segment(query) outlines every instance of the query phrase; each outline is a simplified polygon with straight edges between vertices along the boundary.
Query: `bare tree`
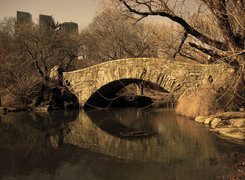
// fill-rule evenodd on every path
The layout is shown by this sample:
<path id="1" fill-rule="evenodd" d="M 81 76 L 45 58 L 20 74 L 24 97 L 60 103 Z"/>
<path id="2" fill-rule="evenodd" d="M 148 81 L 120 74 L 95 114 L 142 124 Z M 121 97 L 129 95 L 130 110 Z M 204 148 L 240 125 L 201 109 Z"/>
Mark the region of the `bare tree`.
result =
<path id="1" fill-rule="evenodd" d="M 244 0 L 199 0 L 195 1 L 185 0 L 181 1 L 175 0 L 171 1 L 165 0 L 111 0 L 116 3 L 132 17 L 136 19 L 141 20 L 149 16 L 158 16 L 166 18 L 177 25 L 182 28 L 182 36 L 179 36 L 179 47 L 175 49 L 178 54 L 183 55 L 194 60 L 198 60 L 197 55 L 201 54 L 209 56 L 209 63 L 214 63 L 221 62 L 231 65 L 235 70 L 235 78 L 231 83 L 226 86 L 227 90 L 223 93 L 222 97 L 226 94 L 230 94 L 228 98 L 225 99 L 226 103 L 225 107 L 227 107 L 230 102 L 235 102 L 238 97 L 240 102 L 241 102 L 239 106 L 244 106 L 244 91 L 245 93 L 244 84 L 245 86 L 244 73 L 245 65 L 244 61 L 245 47 L 245 21 L 244 17 L 245 11 Z M 207 21 L 207 17 L 210 19 Z"/>
<path id="2" fill-rule="evenodd" d="M 37 84 L 49 80 L 49 71 L 53 66 L 59 64 L 65 71 L 71 68 L 73 61 L 77 60 L 79 46 L 80 46 L 77 35 L 60 33 L 59 29 L 54 28 L 46 29 L 45 31 L 41 31 L 37 25 L 33 24 L 22 24 L 17 26 L 15 23 L 15 19 L 11 18 L 3 21 L 0 24 L 0 60 L 1 64 L 0 69 L 0 94 L 10 94 L 18 101 L 20 101 L 25 104 L 31 101 L 29 98 L 30 94 L 34 91 Z"/>
<path id="3" fill-rule="evenodd" d="M 86 59 L 92 59 L 102 61 L 113 59 L 127 58 L 134 57 L 152 57 L 156 56 L 154 48 L 150 45 L 152 40 L 152 33 L 150 33 L 150 29 L 143 24 L 133 24 L 132 20 L 124 17 L 120 12 L 115 9 L 105 9 L 105 10 L 99 14 L 89 26 L 89 27 L 82 31 L 81 35 L 83 43 L 83 49 L 85 54 Z"/>
<path id="4" fill-rule="evenodd" d="M 221 60 L 232 65 L 237 69 L 244 66 L 243 56 L 244 54 L 244 20 L 243 16 L 245 11 L 244 8 L 244 2 L 240 0 L 233 1 L 221 0 L 200 0 L 200 2 L 208 7 L 210 12 L 216 23 L 217 28 L 221 33 L 222 39 L 216 39 L 211 37 L 200 29 L 193 26 L 183 16 L 176 14 L 176 7 L 178 7 L 179 1 L 155 0 L 146 1 L 144 0 L 119 0 L 118 2 L 124 5 L 128 11 L 134 14 L 139 16 L 139 18 L 144 18 L 148 16 L 160 16 L 165 17 L 178 24 L 183 27 L 187 35 L 193 37 L 197 42 L 189 42 L 190 46 L 216 59 Z M 190 1 L 181 1 L 188 4 Z M 205 44 L 205 46 L 201 45 L 198 42 Z"/>

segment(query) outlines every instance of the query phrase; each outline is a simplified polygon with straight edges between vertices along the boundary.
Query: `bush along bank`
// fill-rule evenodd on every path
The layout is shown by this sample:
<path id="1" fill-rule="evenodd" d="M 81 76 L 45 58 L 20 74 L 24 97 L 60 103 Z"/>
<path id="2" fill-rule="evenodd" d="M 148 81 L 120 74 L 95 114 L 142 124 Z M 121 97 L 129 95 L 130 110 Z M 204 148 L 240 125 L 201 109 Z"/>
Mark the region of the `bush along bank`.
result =
<path id="1" fill-rule="evenodd" d="M 60 71 L 58 66 L 55 66 L 55 67 L 51 69 L 49 80 L 36 82 L 33 86 L 34 87 L 29 87 L 28 91 L 26 92 L 24 97 L 20 96 L 21 97 L 16 98 L 15 103 L 14 103 L 8 107 L 1 107 L 0 110 L 0 114 L 5 114 L 9 112 L 26 111 L 32 111 L 30 110 L 39 111 L 46 111 L 59 110 L 78 109 L 79 107 L 79 101 L 77 97 L 71 92 L 69 90 L 66 86 L 63 85 L 62 80 L 62 71 Z M 25 99 L 24 103 L 20 103 L 19 100 L 21 99 Z"/>

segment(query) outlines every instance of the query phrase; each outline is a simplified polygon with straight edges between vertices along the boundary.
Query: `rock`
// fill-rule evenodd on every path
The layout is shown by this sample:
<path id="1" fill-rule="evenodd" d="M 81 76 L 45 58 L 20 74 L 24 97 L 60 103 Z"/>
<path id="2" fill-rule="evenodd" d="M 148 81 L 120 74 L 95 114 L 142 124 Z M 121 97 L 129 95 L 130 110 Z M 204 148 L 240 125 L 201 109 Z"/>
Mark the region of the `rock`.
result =
<path id="1" fill-rule="evenodd" d="M 219 118 L 214 118 L 211 122 L 211 126 L 212 128 L 216 128 L 221 122 L 221 119 Z"/>
<path id="2" fill-rule="evenodd" d="M 206 118 L 204 122 L 204 124 L 209 124 L 210 125 L 213 120 L 213 118 L 209 117 L 210 118 Z"/>
<path id="3" fill-rule="evenodd" d="M 57 83 L 51 82 L 52 83 L 47 83 L 40 86 L 40 90 L 39 91 L 35 97 L 33 97 L 33 108 L 34 108 L 38 111 L 49 111 L 53 110 L 70 109 L 78 109 L 79 107 L 79 102 L 76 96 L 69 91 L 66 87 L 58 85 Z"/>
<path id="4" fill-rule="evenodd" d="M 245 127 L 245 118 L 241 118 L 237 119 L 230 119 L 229 122 L 232 126 L 233 127 L 237 127 L 242 128 L 240 127 Z"/>
<path id="5" fill-rule="evenodd" d="M 238 139 L 245 140 L 245 128 L 216 128 L 214 131 L 225 136 Z"/>
<path id="6" fill-rule="evenodd" d="M 53 110 L 49 105 L 45 105 L 47 106 L 36 107 L 34 110 L 38 112 L 48 112 L 52 110 Z"/>
<path id="7" fill-rule="evenodd" d="M 55 65 L 57 66 L 53 66 L 55 67 L 51 68 L 49 78 L 50 76 L 50 79 L 54 81 L 59 81 L 57 82 L 62 81 L 62 77 L 63 69 L 59 66 Z"/>
<path id="8" fill-rule="evenodd" d="M 223 119 L 221 120 L 232 119 L 241 118 L 245 118 L 245 112 L 220 112 L 222 113 L 217 113 L 211 116 L 213 117 Z"/>
<path id="9" fill-rule="evenodd" d="M 204 122 L 207 117 L 208 116 L 197 116 L 195 119 L 195 121 L 200 123 L 204 123 Z"/>

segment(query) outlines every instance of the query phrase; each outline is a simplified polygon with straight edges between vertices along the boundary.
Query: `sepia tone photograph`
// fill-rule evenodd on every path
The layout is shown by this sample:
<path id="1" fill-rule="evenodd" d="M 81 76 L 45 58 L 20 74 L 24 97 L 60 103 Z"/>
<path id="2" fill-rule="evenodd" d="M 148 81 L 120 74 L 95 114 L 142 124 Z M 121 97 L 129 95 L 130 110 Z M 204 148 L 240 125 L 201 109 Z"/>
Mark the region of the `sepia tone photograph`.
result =
<path id="1" fill-rule="evenodd" d="M 245 0 L 69 0 L 0 0 L 0 180 L 212 180 L 245 180 L 245 175 Z"/>

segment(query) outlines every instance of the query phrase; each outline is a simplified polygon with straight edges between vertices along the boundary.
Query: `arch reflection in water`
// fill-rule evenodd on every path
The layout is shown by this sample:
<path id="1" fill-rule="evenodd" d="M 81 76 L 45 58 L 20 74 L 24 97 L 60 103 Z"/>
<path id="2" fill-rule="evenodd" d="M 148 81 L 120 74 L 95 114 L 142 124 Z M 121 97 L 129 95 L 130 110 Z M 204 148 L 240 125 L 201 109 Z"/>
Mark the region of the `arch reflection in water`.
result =
<path id="1" fill-rule="evenodd" d="M 181 117 L 176 116 L 174 112 L 170 110 L 161 110 L 161 112 L 150 110 L 141 111 L 129 109 L 127 110 L 114 109 L 109 112 L 105 111 L 96 111 L 87 113 L 80 112 L 78 119 L 74 124 L 70 126 L 70 131 L 64 138 L 65 143 L 73 144 L 73 145 L 118 158 L 141 161 L 167 162 L 184 161 L 193 165 L 193 159 L 201 164 L 205 164 L 205 161 L 211 157 L 216 157 L 217 153 L 213 145 L 212 138 L 206 129 L 198 128 L 196 124 Z M 157 133 L 157 135 L 147 138 L 134 141 L 120 138 L 120 132 L 114 132 L 127 129 L 128 127 L 133 129 L 142 130 L 142 125 L 147 126 L 146 130 L 150 130 L 152 132 Z M 144 123 L 139 120 L 136 124 L 134 121 L 137 116 L 144 117 L 142 120 Z M 115 121 L 112 126 L 107 127 L 108 119 L 111 121 Z M 113 126 L 120 124 L 118 129 Z M 109 114 L 109 116 L 101 116 L 104 114 Z M 114 128 L 116 130 L 111 130 L 110 128 Z"/>
<path id="2" fill-rule="evenodd" d="M 151 117 L 147 111 L 142 110 L 134 108 L 127 108 L 121 109 L 115 108 L 113 109 L 91 110 L 87 110 L 86 113 L 92 121 L 94 123 L 102 130 L 114 136 L 123 138 L 128 139 L 133 139 L 135 140 L 143 138 L 149 138 L 157 134 L 157 132 L 154 126 L 154 125 L 150 119 Z"/>

